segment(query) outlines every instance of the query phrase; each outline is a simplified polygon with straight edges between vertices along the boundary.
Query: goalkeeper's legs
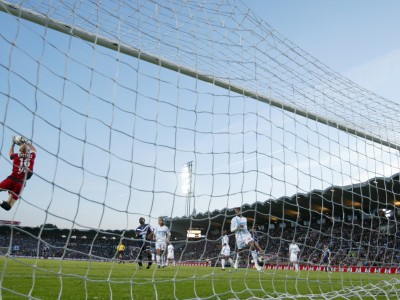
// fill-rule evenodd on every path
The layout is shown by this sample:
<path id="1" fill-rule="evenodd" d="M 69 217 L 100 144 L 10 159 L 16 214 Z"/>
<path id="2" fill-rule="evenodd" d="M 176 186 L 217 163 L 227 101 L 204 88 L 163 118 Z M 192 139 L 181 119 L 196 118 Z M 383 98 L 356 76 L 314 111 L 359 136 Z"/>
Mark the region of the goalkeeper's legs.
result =
<path id="1" fill-rule="evenodd" d="M 0 205 L 3 209 L 7 211 L 11 209 L 11 207 L 9 203 L 5 201 L 2 201 L 2 203 Z"/>
<path id="2" fill-rule="evenodd" d="M 17 200 L 13 195 L 15 194 L 12 192 L 8 192 L 10 193 L 6 201 L 2 201 L 2 203 L 0 205 L 3 209 L 7 211 L 11 209 Z"/>

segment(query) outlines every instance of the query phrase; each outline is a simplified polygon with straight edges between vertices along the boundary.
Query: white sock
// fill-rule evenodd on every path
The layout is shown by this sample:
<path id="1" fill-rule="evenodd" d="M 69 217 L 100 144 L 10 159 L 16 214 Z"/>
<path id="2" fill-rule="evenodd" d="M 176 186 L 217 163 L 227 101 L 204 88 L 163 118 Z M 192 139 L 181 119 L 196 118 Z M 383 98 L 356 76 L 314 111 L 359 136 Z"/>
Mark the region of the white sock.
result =
<path id="1" fill-rule="evenodd" d="M 156 257 L 156 261 L 159 266 L 160 263 L 160 255 L 157 254 Z"/>
<path id="2" fill-rule="evenodd" d="M 221 259 L 221 267 L 224 268 L 225 268 L 225 259 Z"/>
<path id="3" fill-rule="evenodd" d="M 258 260 L 257 251 L 251 251 L 251 254 L 253 258 L 254 262 L 255 265 L 258 266 Z"/>

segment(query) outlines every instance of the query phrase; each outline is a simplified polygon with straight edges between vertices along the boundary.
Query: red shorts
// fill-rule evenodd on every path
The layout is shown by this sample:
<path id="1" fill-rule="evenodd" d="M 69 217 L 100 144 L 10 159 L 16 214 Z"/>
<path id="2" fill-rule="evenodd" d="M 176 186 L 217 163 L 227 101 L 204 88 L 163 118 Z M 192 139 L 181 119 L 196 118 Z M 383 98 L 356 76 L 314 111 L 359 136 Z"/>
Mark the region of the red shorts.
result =
<path id="1" fill-rule="evenodd" d="M 9 194 L 13 194 L 12 195 L 15 200 L 18 200 L 20 193 L 23 187 L 23 183 L 21 182 L 16 181 L 8 177 L 0 183 L 0 189 L 7 190 L 8 190 Z"/>

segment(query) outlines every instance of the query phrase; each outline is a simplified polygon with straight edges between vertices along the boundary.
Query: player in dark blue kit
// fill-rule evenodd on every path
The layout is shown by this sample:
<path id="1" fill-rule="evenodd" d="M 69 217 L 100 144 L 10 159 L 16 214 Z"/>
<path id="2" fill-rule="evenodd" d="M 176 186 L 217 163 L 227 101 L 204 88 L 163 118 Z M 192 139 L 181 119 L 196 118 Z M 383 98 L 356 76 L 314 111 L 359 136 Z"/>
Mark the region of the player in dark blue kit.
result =
<path id="1" fill-rule="evenodd" d="M 324 269 L 326 273 L 327 271 L 328 273 L 328 268 L 330 273 L 332 269 L 331 266 L 331 253 L 329 249 L 327 244 L 324 244 L 324 247 L 322 255 L 322 260 L 325 267 Z"/>
<path id="2" fill-rule="evenodd" d="M 142 216 L 139 220 L 140 226 L 137 227 L 136 232 L 136 237 L 138 240 L 137 245 L 140 249 L 138 260 L 139 268 L 142 268 L 143 264 L 142 263 L 143 254 L 146 254 L 148 259 L 148 264 L 146 268 L 150 269 L 152 262 L 151 250 L 150 241 L 152 237 L 153 231 L 153 230 L 150 224 L 145 224 L 145 220 Z"/>
<path id="3" fill-rule="evenodd" d="M 259 237 L 257 232 L 258 230 L 258 225 L 256 224 L 255 223 L 252 229 L 250 229 L 251 236 L 253 237 L 254 243 L 255 248 L 256 248 L 259 255 L 258 256 L 258 264 L 261 266 L 263 266 L 265 262 L 264 261 L 264 257 L 261 255 L 265 253 L 264 252 L 262 248 L 260 247 L 259 242 Z"/>
<path id="4" fill-rule="evenodd" d="M 250 231 L 250 232 L 252 236 L 254 241 L 254 245 L 259 253 L 263 253 L 264 252 L 262 248 L 260 247 L 259 242 L 259 237 L 257 232 L 258 230 L 258 225 L 256 224 L 254 224 L 254 226 Z"/>

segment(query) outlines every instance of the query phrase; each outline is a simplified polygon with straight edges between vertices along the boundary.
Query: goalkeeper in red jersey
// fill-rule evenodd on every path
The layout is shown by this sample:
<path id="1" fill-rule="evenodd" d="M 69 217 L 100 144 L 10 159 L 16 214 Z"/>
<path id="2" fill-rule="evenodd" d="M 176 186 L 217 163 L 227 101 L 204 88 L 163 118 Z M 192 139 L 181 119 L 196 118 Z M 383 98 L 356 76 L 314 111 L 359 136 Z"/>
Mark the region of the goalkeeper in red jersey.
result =
<path id="1" fill-rule="evenodd" d="M 11 209 L 18 199 L 26 183 L 26 180 L 30 179 L 33 173 L 33 169 L 36 156 L 36 148 L 25 138 L 21 138 L 20 141 L 21 144 L 19 149 L 19 153 L 14 153 L 15 140 L 13 136 L 11 146 L 9 152 L 10 159 L 13 161 L 12 174 L 0 183 L 0 191 L 8 191 L 9 195 L 7 201 L 1 201 L 0 206 L 7 211 Z"/>

